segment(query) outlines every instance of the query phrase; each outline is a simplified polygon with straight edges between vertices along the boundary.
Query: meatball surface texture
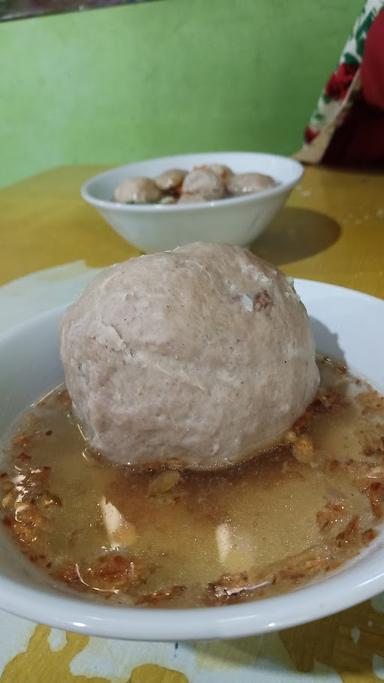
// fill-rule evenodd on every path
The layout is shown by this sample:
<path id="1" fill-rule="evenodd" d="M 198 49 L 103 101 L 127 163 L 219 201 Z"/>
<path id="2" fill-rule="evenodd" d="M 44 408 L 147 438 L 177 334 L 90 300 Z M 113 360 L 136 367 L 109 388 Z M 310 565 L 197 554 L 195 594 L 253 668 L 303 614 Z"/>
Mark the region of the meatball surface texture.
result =
<path id="1" fill-rule="evenodd" d="M 151 466 L 166 462 L 180 467 L 210 469 L 230 465 L 271 444 L 282 435 L 303 412 L 314 397 L 319 381 L 314 345 L 307 314 L 292 285 L 281 272 L 243 248 L 219 244 L 195 243 L 174 250 L 134 258 L 102 271 L 64 315 L 61 332 L 61 350 L 66 382 L 76 414 L 92 446 L 116 463 Z"/>

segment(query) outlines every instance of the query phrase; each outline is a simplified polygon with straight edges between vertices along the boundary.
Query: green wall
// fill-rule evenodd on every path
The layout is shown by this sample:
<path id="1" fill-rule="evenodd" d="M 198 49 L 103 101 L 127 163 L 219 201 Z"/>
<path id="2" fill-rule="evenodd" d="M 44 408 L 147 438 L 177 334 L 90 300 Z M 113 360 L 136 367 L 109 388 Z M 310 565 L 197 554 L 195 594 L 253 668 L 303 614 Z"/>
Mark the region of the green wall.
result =
<path id="1" fill-rule="evenodd" d="M 246 149 L 290 153 L 299 146 L 303 127 L 329 71 L 333 68 L 350 28 L 362 5 L 362 0 L 163 0 L 152 3 L 12 22 L 0 25 L 0 184 L 5 184 L 55 165 L 77 163 L 122 163 L 148 156 L 199 150 Z"/>

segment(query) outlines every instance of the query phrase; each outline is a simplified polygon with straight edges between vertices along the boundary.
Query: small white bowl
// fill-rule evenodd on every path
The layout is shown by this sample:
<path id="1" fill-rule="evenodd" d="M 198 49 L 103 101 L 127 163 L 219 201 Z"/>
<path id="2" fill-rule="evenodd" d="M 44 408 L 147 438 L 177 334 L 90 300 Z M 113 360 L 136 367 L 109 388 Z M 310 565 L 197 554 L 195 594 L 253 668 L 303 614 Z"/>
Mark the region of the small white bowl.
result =
<path id="1" fill-rule="evenodd" d="M 89 634 L 121 639 L 162 641 L 237 637 L 267 632 L 306 622 L 334 613 L 371 597 L 384 589 L 384 536 L 382 530 L 376 540 L 359 556 L 340 570 L 298 590 L 279 596 L 238 605 L 192 609 L 164 609 L 115 607 L 94 602 L 79 595 L 68 594 L 62 584 L 55 585 L 22 556 L 2 527 L 0 533 L 0 608 L 20 616 L 57 627 Z M 384 393 L 384 353 L 382 341 L 384 334 L 384 301 L 351 290 L 315 282 L 296 280 L 295 286 L 309 312 L 318 349 L 346 361 L 354 372 L 366 378 Z M 0 336 L 0 436 L 5 433 L 16 416 L 39 396 L 64 380 L 58 349 L 58 326 L 65 307 L 61 307 L 38 316 Z"/>
<path id="2" fill-rule="evenodd" d="M 223 152 L 182 155 L 158 158 L 131 164 L 110 170 L 88 180 L 81 188 L 81 194 L 85 201 L 95 207 L 116 232 L 143 252 L 150 252 L 174 248 L 181 245 L 197 241 L 218 242 L 245 246 L 250 244 L 269 224 L 286 201 L 292 189 L 299 182 L 304 170 L 300 163 L 290 158 L 269 154 L 241 152 Z M 215 163 L 228 165 L 234 172 L 260 172 L 271 176 L 279 183 L 276 187 L 250 195 L 194 204 L 166 205 L 157 204 L 145 205 L 133 205 L 119 204 L 112 200 L 114 191 L 121 181 L 128 177 L 139 176 L 155 177 L 164 171 L 173 168 L 191 170 L 194 166 Z"/>

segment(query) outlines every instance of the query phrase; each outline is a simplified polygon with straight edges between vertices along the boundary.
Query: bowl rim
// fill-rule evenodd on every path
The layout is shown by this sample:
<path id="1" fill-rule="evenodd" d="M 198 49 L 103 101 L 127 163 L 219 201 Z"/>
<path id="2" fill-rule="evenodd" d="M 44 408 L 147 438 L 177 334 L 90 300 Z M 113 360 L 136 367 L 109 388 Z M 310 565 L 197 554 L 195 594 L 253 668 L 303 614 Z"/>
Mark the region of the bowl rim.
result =
<path id="1" fill-rule="evenodd" d="M 86 202 L 97 208 L 117 211 L 119 213 L 145 213 L 154 214 L 158 212 L 165 213 L 182 213 L 188 211 L 199 211 L 221 207 L 243 205 L 281 194 L 290 190 L 299 182 L 304 173 L 304 166 L 296 159 L 286 156 L 261 152 L 249 152 L 227 151 L 225 152 L 208 152 L 181 154 L 145 159 L 120 166 L 113 167 L 88 179 L 81 185 L 80 194 Z M 175 204 L 171 205 L 161 204 L 147 204 L 139 205 L 125 204 L 109 200 L 100 199 L 92 194 L 91 188 L 94 183 L 104 179 L 114 172 L 128 168 L 137 164 L 171 160 L 176 162 L 178 158 L 183 159 L 187 157 L 194 158 L 209 156 L 222 157 L 223 162 L 227 156 L 233 154 L 245 157 L 272 158 L 290 164 L 296 172 L 295 178 L 288 182 L 280 182 L 274 187 L 257 192 L 237 197 L 230 197 L 212 201 L 198 202 L 190 204 Z"/>
<path id="2" fill-rule="evenodd" d="M 294 591 L 277 596 L 235 605 L 185 609 L 143 608 L 107 605 L 69 594 L 57 584 L 45 591 L 31 586 L 19 579 L 0 576 L 0 609 L 34 621 L 41 621 L 51 626 L 97 636 L 128 640 L 161 641 L 224 638 L 233 638 L 270 632 L 297 625 L 332 614 L 370 598 L 384 589 L 384 567 L 382 558 L 384 539 L 382 533 L 370 546 L 342 569 L 319 581 L 308 584 Z M 355 290 L 325 283 L 297 278 L 295 282 L 300 293 L 301 287 L 308 287 L 310 297 L 320 284 L 324 293 L 351 295 L 362 303 L 372 303 L 384 309 L 384 300 Z M 64 304 L 52 308 L 12 327 L 0 334 L 0 346 L 11 343 L 15 335 L 28 335 L 28 330 L 44 320 L 54 317 L 59 318 L 69 304 Z M 366 559 L 372 550 L 368 568 L 358 561 Z"/>
<path id="3" fill-rule="evenodd" d="M 185 609 L 143 608 L 104 605 L 90 602 L 80 596 L 76 598 L 58 589 L 56 594 L 49 594 L 3 577 L 0 583 L 0 609 L 35 622 L 39 621 L 52 627 L 95 636 L 126 640 L 155 641 L 155 642 L 235 638 L 272 632 L 299 625 L 331 615 L 371 598 L 382 591 L 384 586 L 384 572 L 382 559 L 376 558 L 376 570 L 368 580 L 362 580 L 357 584 L 351 580 L 348 591 L 345 585 L 345 574 L 348 570 L 341 571 L 325 580 L 282 595 L 251 602 L 234 605 Z M 313 591 L 321 588 L 322 597 L 313 607 Z M 262 602 L 262 608 L 260 615 L 258 608 Z"/>

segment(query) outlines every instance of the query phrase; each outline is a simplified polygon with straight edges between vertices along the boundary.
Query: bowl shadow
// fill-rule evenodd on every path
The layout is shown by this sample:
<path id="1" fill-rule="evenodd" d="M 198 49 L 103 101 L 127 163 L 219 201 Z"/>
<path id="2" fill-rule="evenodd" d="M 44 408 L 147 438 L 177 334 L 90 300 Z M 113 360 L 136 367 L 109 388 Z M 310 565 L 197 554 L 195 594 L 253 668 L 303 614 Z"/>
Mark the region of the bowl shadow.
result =
<path id="1" fill-rule="evenodd" d="M 259 636 L 217 641 L 192 641 L 180 644 L 183 647 L 192 648 L 197 659 L 209 671 L 223 672 L 223 680 L 227 680 L 226 674 L 232 672 L 231 681 L 251 680 L 285 681 L 307 680 L 307 674 L 310 680 L 328 681 L 331 676 L 342 676 L 343 680 L 369 681 L 380 680 L 375 677 L 373 657 L 377 656 L 381 659 L 384 654 L 384 624 L 382 608 L 368 600 L 359 604 L 330 616 L 298 626 Z M 383 603 L 382 596 L 374 601 Z"/>
<path id="2" fill-rule="evenodd" d="M 331 332 L 327 326 L 312 316 L 309 316 L 310 324 L 315 339 L 316 349 L 319 353 L 331 356 L 342 362 L 346 363 L 345 353 L 339 343 L 339 337 L 337 333 Z"/>
<path id="3" fill-rule="evenodd" d="M 341 232 L 341 226 L 334 220 L 325 214 L 307 209 L 292 207 L 285 207 L 265 231 L 251 246 L 251 251 L 260 257 L 276 265 L 285 264 L 306 258 L 325 250 L 339 239 Z"/>
<path id="4" fill-rule="evenodd" d="M 303 675 L 278 631 L 257 636 L 213 641 L 192 641 L 181 643 L 181 647 L 192 651 L 201 669 L 221 675 L 223 681 L 232 681 L 253 680 L 262 681 L 266 673 L 269 681 L 294 681 Z M 320 667 L 316 666 L 316 680 L 329 680 L 329 671 L 323 672 Z"/>

